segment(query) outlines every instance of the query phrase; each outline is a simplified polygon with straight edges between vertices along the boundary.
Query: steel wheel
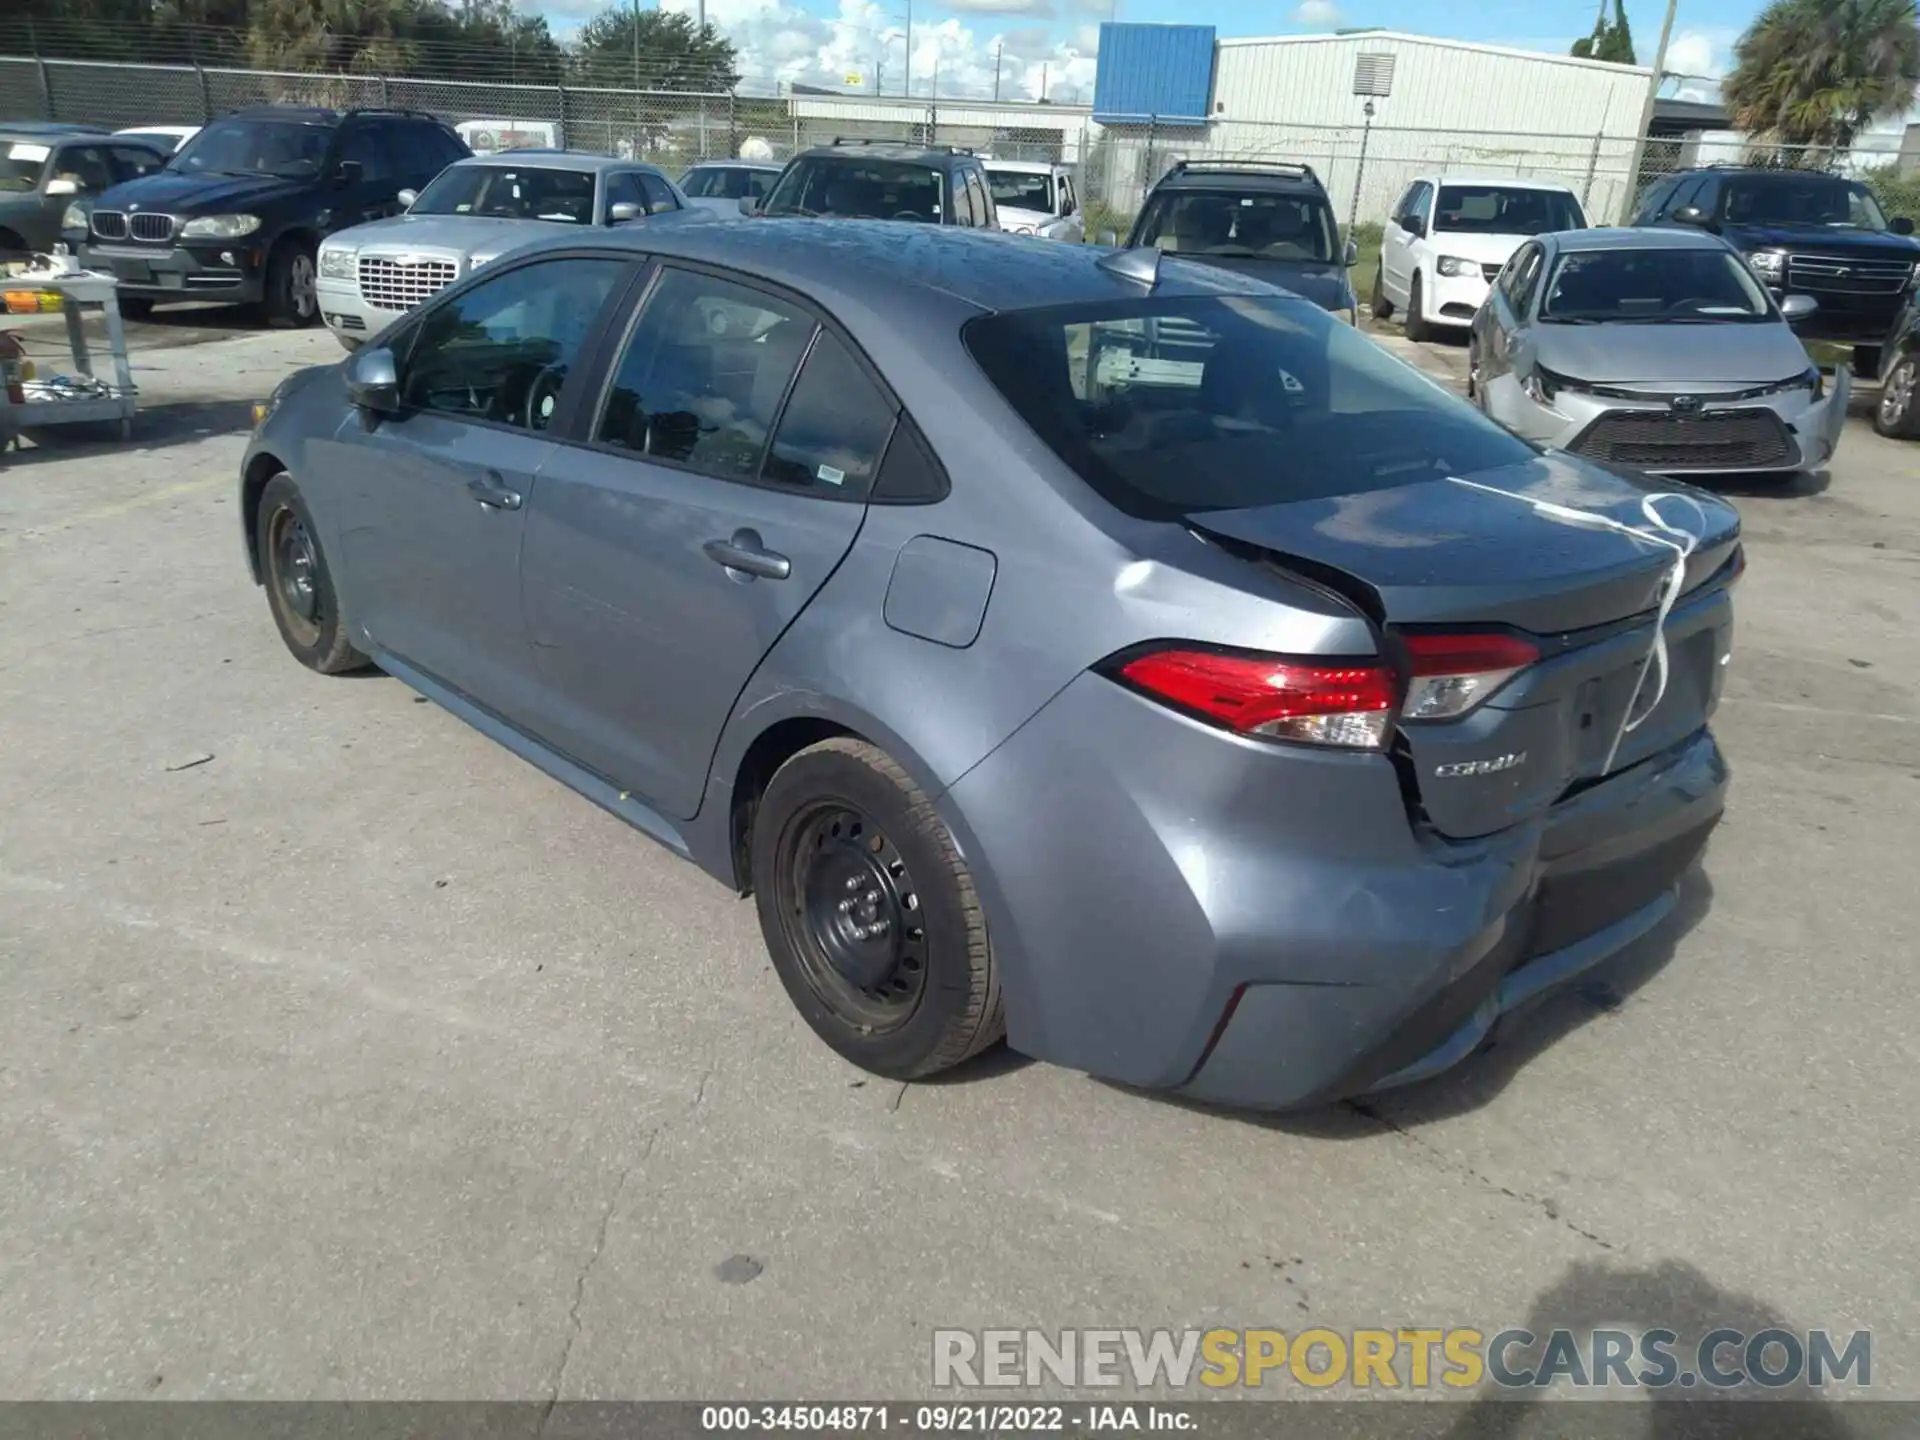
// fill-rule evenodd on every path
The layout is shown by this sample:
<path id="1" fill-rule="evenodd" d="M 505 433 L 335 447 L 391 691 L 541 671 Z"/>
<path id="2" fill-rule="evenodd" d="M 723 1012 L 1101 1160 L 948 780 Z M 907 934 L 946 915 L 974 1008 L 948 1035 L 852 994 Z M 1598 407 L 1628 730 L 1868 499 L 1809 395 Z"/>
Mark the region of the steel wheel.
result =
<path id="1" fill-rule="evenodd" d="M 833 800 L 816 804 L 791 818 L 783 838 L 777 881 L 783 924 L 807 983 L 822 1002 L 847 1021 L 879 1033 L 898 1028 L 910 1018 L 925 994 L 928 971 L 927 939 L 918 891 L 898 848 L 871 816 L 849 803 Z"/>
<path id="2" fill-rule="evenodd" d="M 303 520 L 288 506 L 275 512 L 270 525 L 268 554 L 272 585 L 284 620 L 295 641 L 305 647 L 318 644 L 321 618 L 317 550 Z"/>
<path id="3" fill-rule="evenodd" d="M 1892 367 L 1882 383 L 1882 392 L 1874 414 L 1875 428 L 1881 434 L 1894 437 L 1912 437 L 1916 429 L 1915 401 L 1916 389 L 1920 387 L 1920 362 L 1910 355 L 1902 358 Z"/>

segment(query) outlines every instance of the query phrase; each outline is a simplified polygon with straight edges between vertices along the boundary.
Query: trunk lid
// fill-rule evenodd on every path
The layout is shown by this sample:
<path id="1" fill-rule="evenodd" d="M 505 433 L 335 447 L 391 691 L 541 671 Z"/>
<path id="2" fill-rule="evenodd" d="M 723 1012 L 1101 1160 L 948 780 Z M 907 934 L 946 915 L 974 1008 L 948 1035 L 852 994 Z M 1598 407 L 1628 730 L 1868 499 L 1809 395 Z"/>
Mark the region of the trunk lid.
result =
<path id="1" fill-rule="evenodd" d="M 1458 719 L 1402 722 L 1396 750 L 1413 775 L 1421 806 L 1439 832 L 1459 839 L 1489 834 L 1545 813 L 1562 795 L 1656 754 L 1698 731 L 1716 705 L 1731 634 L 1731 608 L 1723 580 L 1738 546 L 1738 512 L 1710 494 L 1677 486 L 1655 488 L 1595 466 L 1555 458 L 1454 480 L 1428 480 L 1384 490 L 1191 516 L 1191 526 L 1253 560 L 1319 581 L 1345 594 L 1391 635 L 1421 629 L 1518 631 L 1537 642 L 1541 658 Z M 1686 495 L 1659 506 L 1668 523 L 1696 535 L 1682 590 L 1664 626 L 1668 679 L 1656 706 L 1657 677 L 1650 672 L 1662 586 L 1678 559 L 1672 548 L 1537 511 L 1535 500 L 1647 529 L 1641 502 L 1655 493 Z"/>

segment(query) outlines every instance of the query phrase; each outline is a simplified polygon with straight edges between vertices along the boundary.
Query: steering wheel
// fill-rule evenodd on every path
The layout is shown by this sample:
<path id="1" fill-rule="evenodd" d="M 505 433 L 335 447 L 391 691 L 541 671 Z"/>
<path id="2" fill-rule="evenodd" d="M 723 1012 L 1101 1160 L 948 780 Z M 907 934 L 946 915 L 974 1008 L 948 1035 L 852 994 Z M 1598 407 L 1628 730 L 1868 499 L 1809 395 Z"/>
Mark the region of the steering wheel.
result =
<path id="1" fill-rule="evenodd" d="M 530 384 L 527 392 L 525 424 L 530 431 L 541 432 L 547 428 L 557 407 L 557 400 L 566 377 L 566 364 L 561 361 L 553 361 L 542 367 Z"/>
<path id="2" fill-rule="evenodd" d="M 925 217 L 917 212 L 903 211 L 894 213 L 892 219 L 896 221 L 924 222 Z"/>

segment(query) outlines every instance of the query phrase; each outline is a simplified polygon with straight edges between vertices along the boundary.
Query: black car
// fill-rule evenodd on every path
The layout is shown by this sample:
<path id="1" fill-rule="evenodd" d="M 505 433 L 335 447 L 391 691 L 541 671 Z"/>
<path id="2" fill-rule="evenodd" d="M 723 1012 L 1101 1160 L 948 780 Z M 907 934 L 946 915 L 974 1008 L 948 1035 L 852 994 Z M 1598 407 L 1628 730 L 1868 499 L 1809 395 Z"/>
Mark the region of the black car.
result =
<path id="1" fill-rule="evenodd" d="M 924 146 L 860 139 L 836 139 L 829 145 L 809 149 L 791 159 L 764 200 L 741 199 L 741 212 L 750 215 L 883 219 L 997 230 L 998 220 L 982 161 L 969 150 L 948 146 Z"/>
<path id="2" fill-rule="evenodd" d="M 1818 171 L 1716 166 L 1678 172 L 1657 182 L 1643 194 L 1632 223 L 1641 226 L 1696 225 L 1720 236 L 1742 252 L 1778 300 L 1789 293 L 1812 296 L 1820 308 L 1795 328 L 1804 339 L 1852 345 L 1856 373 L 1871 379 L 1880 369 L 1882 343 L 1899 312 L 1920 258 L 1912 220 L 1887 217 L 1870 189 L 1861 182 Z"/>
<path id="3" fill-rule="evenodd" d="M 472 153 L 451 127 L 429 114 L 383 110 L 340 111 L 292 106 L 265 106 L 239 111 L 207 124 L 157 173 L 114 186 L 94 199 L 85 228 L 67 236 L 88 266 L 118 277 L 121 311 L 136 316 L 165 301 L 207 300 L 261 304 L 270 323 L 290 327 L 309 325 L 317 316 L 315 256 L 320 240 L 334 231 L 403 212 L 401 191 L 421 189 L 447 165 Z"/>
<path id="4" fill-rule="evenodd" d="M 1347 273 L 1358 257 L 1352 242 L 1342 243 L 1331 203 L 1317 174 L 1308 165 L 1253 161 L 1180 161 L 1154 186 L 1128 237 L 1127 246 L 1147 248 L 1258 277 L 1290 290 L 1351 321 L 1357 321 L 1357 303 Z"/>
<path id="5" fill-rule="evenodd" d="M 1881 392 L 1871 419 L 1877 432 L 1890 438 L 1920 439 L 1920 289 L 1911 293 L 1889 332 L 1883 347 Z"/>

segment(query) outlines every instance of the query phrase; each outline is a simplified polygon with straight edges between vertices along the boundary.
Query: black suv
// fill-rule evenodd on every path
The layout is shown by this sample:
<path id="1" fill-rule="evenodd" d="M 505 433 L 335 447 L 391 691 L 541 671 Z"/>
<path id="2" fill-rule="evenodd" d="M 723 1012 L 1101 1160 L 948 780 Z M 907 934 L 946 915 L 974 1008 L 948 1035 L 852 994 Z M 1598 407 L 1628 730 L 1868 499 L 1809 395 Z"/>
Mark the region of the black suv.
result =
<path id="1" fill-rule="evenodd" d="M 1883 371 L 1881 391 L 1873 415 L 1874 428 L 1881 434 L 1891 438 L 1920 439 L 1920 289 L 1911 293 L 1887 336 L 1883 351 Z"/>
<path id="2" fill-rule="evenodd" d="M 1696 226 L 1721 236 L 1743 254 L 1778 299 L 1791 292 L 1815 298 L 1819 308 L 1794 328 L 1805 339 L 1853 345 L 1855 372 L 1868 379 L 1878 374 L 1882 346 L 1920 262 L 1920 240 L 1913 239 L 1914 223 L 1903 217 L 1889 220 L 1867 185 L 1835 175 L 1814 171 L 1718 166 L 1677 172 L 1655 183 L 1642 196 L 1632 223 L 1639 226 Z"/>
<path id="3" fill-rule="evenodd" d="M 321 238 L 335 231 L 402 212 L 401 191 L 421 189 L 447 165 L 472 153 L 451 127 L 429 114 L 380 110 L 339 111 L 289 106 L 264 106 L 236 112 L 207 124 L 157 173 L 116 185 L 93 199 L 86 229 L 66 236 L 88 266 L 117 276 L 121 311 L 137 317 L 159 302 L 193 300 L 260 303 L 270 323 L 290 327 L 310 325 L 317 316 L 315 256 Z"/>
<path id="4" fill-rule="evenodd" d="M 982 161 L 969 150 L 946 146 L 920 146 L 884 141 L 837 138 L 832 144 L 803 151 L 788 163 L 764 200 L 742 199 L 740 207 L 744 214 L 882 219 L 997 230 L 999 222 Z"/>
<path id="5" fill-rule="evenodd" d="M 1310 166 L 1257 161 L 1179 161 L 1153 188 L 1128 237 L 1128 247 L 1151 247 L 1167 254 L 1254 276 L 1292 291 L 1357 324 L 1357 302 L 1347 273 L 1358 257 L 1352 241 L 1342 244 L 1334 212 L 1321 181 Z"/>

